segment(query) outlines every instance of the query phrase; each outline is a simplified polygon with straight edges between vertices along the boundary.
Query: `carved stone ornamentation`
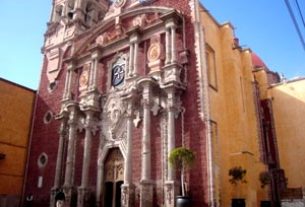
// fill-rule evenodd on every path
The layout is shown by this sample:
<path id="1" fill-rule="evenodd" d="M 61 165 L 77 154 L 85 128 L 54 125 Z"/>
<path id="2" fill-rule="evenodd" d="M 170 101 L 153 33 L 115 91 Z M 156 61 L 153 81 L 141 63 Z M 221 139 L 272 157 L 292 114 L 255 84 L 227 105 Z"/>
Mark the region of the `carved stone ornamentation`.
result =
<path id="1" fill-rule="evenodd" d="M 165 184 L 165 189 L 164 187 L 165 193 L 164 191 L 165 195 L 165 206 L 168 207 L 174 207 L 175 205 L 175 189 L 174 182 L 167 181 Z"/>
<path id="2" fill-rule="evenodd" d="M 79 91 L 81 92 L 81 96 L 83 92 L 88 88 L 89 78 L 89 73 L 91 65 L 92 64 L 89 63 L 85 64 L 82 70 L 79 80 Z"/>
<path id="3" fill-rule="evenodd" d="M 122 187 L 121 190 L 122 188 L 121 199 L 121 203 L 122 207 L 126 207 L 128 206 L 129 196 L 129 188 L 127 187 Z"/>
<path id="4" fill-rule="evenodd" d="M 145 26 L 147 21 L 147 17 L 146 14 L 142 14 L 137 16 L 132 20 L 132 26 L 135 27 L 140 26 L 138 27 L 143 27 Z"/>
<path id="5" fill-rule="evenodd" d="M 125 31 L 123 27 L 119 24 L 117 25 L 116 25 L 114 29 L 108 30 L 110 31 L 105 32 L 97 37 L 95 41 L 98 45 L 102 46 L 112 42 L 122 37 L 123 34 L 124 36 L 124 31 Z"/>
<path id="6" fill-rule="evenodd" d="M 126 110 L 121 99 L 119 95 L 115 93 L 112 93 L 108 98 L 104 106 L 103 115 L 102 114 L 103 120 L 102 125 L 103 133 L 106 139 L 109 140 L 113 140 L 122 138 L 126 137 L 123 135 L 126 134 L 126 118 L 124 115 L 125 110 Z"/>

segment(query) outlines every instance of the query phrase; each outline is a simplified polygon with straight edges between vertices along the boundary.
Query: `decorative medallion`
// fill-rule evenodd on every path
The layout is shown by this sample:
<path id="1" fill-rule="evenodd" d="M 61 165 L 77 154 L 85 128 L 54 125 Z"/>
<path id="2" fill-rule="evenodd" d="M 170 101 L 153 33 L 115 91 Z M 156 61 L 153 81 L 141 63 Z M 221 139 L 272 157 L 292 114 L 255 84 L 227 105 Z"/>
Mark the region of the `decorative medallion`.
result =
<path id="1" fill-rule="evenodd" d="M 159 43 L 155 43 L 151 44 L 150 48 L 149 46 L 147 57 L 150 62 L 153 62 L 159 59 L 160 57 L 161 52 L 159 51 L 161 50 L 160 45 Z"/>
<path id="2" fill-rule="evenodd" d="M 113 63 L 111 71 L 111 85 L 114 87 L 116 87 L 122 84 L 125 78 L 126 61 L 126 57 L 122 55 L 123 56 L 118 57 L 118 59 Z"/>
<path id="3" fill-rule="evenodd" d="M 158 35 L 154 36 L 153 36 L 150 41 L 150 45 L 147 52 L 148 66 L 150 70 L 150 73 L 157 71 L 160 71 L 161 65 L 161 60 L 162 52 L 160 36 Z"/>
<path id="4" fill-rule="evenodd" d="M 153 62 L 159 60 L 161 55 L 161 51 L 160 36 L 156 36 L 152 37 L 150 42 L 151 42 L 150 46 L 147 53 L 147 57 L 149 61 L 149 62 Z"/>

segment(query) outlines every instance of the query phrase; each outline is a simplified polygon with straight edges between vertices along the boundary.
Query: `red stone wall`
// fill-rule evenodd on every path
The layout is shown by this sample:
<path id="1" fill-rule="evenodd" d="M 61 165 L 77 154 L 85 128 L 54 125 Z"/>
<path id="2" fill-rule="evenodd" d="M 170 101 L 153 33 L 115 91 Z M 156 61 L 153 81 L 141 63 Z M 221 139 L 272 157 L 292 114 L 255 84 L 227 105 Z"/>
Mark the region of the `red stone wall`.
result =
<path id="1" fill-rule="evenodd" d="M 62 98 L 62 93 L 64 86 L 64 70 L 59 74 L 58 83 L 55 89 L 52 93 L 48 92 L 48 80 L 46 74 L 46 70 L 47 62 L 45 57 L 42 72 L 40 85 L 37 98 L 37 104 L 35 108 L 34 130 L 31 139 L 30 154 L 26 181 L 25 196 L 32 194 L 34 198 L 33 202 L 33 206 L 42 206 L 39 204 L 44 204 L 49 202 L 50 190 L 54 183 L 54 179 L 56 162 L 58 144 L 59 136 L 58 132 L 59 126 L 59 122 L 53 119 L 49 124 L 45 124 L 43 120 L 45 113 L 50 110 L 54 115 L 57 114 L 60 108 L 60 101 Z M 44 152 L 48 155 L 48 164 L 43 168 L 38 168 L 38 156 Z M 43 176 L 43 184 L 42 188 L 37 188 L 38 180 L 38 176 Z"/>

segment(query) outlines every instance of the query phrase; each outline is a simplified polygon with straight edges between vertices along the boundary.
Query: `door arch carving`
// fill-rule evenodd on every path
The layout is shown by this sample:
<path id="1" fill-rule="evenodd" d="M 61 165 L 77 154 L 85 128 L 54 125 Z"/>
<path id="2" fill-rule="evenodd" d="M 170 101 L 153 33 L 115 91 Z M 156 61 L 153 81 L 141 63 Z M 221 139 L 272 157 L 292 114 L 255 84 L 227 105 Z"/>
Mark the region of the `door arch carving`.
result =
<path id="1" fill-rule="evenodd" d="M 121 207 L 121 185 L 123 184 L 124 176 L 124 159 L 121 152 L 120 152 L 119 148 L 114 148 L 110 150 L 109 151 L 105 161 L 104 173 L 105 177 L 104 182 L 104 207 Z"/>

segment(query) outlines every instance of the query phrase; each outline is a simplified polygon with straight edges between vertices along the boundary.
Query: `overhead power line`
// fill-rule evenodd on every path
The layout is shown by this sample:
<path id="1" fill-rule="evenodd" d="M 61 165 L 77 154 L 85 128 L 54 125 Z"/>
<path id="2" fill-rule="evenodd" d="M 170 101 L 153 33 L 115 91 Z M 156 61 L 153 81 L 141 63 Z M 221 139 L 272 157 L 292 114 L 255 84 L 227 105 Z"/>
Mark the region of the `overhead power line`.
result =
<path id="1" fill-rule="evenodd" d="M 294 25 L 296 29 L 301 42 L 304 50 L 305 50 L 305 42 L 300 29 L 298 25 L 297 21 L 293 12 L 291 6 L 289 2 L 289 0 L 285 0 L 286 6 L 292 19 Z"/>
<path id="2" fill-rule="evenodd" d="M 296 3 L 298 10 L 299 14 L 301 18 L 304 29 L 305 29 L 305 22 L 303 17 L 302 12 L 300 8 L 300 6 L 298 0 L 294 0 L 296 1 Z"/>

